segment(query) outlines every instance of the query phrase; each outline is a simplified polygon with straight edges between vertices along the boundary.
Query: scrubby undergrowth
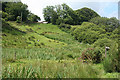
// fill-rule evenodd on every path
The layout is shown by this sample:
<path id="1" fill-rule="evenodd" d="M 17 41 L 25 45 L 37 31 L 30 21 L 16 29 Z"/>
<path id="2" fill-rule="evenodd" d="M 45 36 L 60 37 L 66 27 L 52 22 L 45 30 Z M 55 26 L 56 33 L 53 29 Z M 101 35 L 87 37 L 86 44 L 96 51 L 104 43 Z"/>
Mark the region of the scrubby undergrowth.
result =
<path id="1" fill-rule="evenodd" d="M 97 43 L 97 41 L 95 45 L 91 45 L 87 44 L 81 42 L 81 43 L 74 39 L 74 37 L 68 33 L 67 33 L 60 29 L 55 25 L 49 24 L 45 24 L 35 23 L 27 25 L 28 24 L 20 24 L 13 22 L 6 22 L 3 27 L 2 39 L 2 44 L 3 50 L 2 48 L 3 56 L 2 54 L 3 70 L 3 78 L 17 78 L 15 77 L 22 78 L 97 78 L 102 77 L 104 78 L 111 76 L 110 78 L 116 78 L 118 74 L 118 73 L 109 74 L 105 72 L 102 64 L 94 64 L 86 60 L 85 62 L 79 57 L 82 57 L 82 53 L 86 54 L 87 51 L 85 50 L 88 48 L 94 48 L 92 47 L 99 43 Z M 97 50 L 93 52 L 97 53 L 96 52 L 99 54 L 100 51 L 98 49 L 94 49 Z M 100 56 L 99 55 L 95 56 L 94 57 L 96 63 L 96 58 Z M 101 60 L 100 61 L 97 60 L 99 63 Z"/>

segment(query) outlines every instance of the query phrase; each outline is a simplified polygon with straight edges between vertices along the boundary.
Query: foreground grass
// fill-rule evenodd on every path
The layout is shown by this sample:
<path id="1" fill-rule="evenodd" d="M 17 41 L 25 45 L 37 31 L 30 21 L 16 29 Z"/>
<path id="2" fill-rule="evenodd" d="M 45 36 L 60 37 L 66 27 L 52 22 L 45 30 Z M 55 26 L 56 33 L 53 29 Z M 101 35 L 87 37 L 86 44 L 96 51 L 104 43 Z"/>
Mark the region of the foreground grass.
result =
<path id="1" fill-rule="evenodd" d="M 90 45 L 77 42 L 69 33 L 66 33 L 62 31 L 55 25 L 48 24 L 44 24 L 34 23 L 29 25 L 27 24 L 18 24 L 14 22 L 7 22 L 10 24 L 11 28 L 9 29 L 5 29 L 2 34 L 2 47 L 3 45 L 2 54 L 2 65 L 3 63 L 2 76 L 4 78 L 116 78 L 118 77 L 118 73 L 105 73 L 103 68 L 102 64 L 89 64 L 83 63 L 78 59 L 81 55 L 81 54 L 85 49 L 90 47 Z"/>
<path id="2" fill-rule="evenodd" d="M 19 59 L 21 60 L 16 60 L 16 61 L 12 63 L 8 62 L 5 65 L 4 63 L 3 69 L 3 73 L 2 77 L 7 78 L 17 78 L 15 77 L 20 78 L 118 78 L 119 74 L 117 73 L 105 73 L 103 67 L 103 65 L 101 64 L 92 64 L 88 63 L 90 64 L 82 63 L 81 61 L 77 60 L 47 60 L 31 59 L 33 60 L 29 59 Z"/>
<path id="3" fill-rule="evenodd" d="M 23 60 L 19 60 L 13 63 L 8 63 L 5 65 L 4 65 L 3 69 L 4 69 L 3 73 L 3 77 L 6 78 L 14 78 L 18 77 L 19 78 L 24 78 L 22 77 L 27 78 L 96 78 L 98 77 L 98 73 L 96 69 L 93 68 L 90 64 L 88 65 L 89 64 L 84 64 L 80 62 L 72 60 L 56 60 L 58 61 L 50 60 L 31 60 L 21 59 Z"/>

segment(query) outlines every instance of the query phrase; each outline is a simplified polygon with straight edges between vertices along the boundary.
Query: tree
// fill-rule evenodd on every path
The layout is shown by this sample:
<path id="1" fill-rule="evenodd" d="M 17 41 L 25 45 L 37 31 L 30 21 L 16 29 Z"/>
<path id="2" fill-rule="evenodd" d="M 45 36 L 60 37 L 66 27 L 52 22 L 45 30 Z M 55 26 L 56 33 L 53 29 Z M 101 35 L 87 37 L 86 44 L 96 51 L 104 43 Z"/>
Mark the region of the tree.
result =
<path id="1" fill-rule="evenodd" d="M 88 8 L 85 8 L 79 9 L 75 11 L 66 4 L 64 2 L 63 4 L 54 6 L 47 6 L 47 7 L 43 9 L 44 19 L 48 22 L 54 24 L 60 25 L 61 23 L 73 25 L 78 25 L 85 21 L 88 21 L 92 18 L 99 16 L 96 12 Z"/>
<path id="2" fill-rule="evenodd" d="M 41 20 L 40 17 L 39 17 L 36 15 L 32 13 L 29 13 L 28 18 L 29 21 L 33 22 L 37 22 Z"/>
<path id="3" fill-rule="evenodd" d="M 51 23 L 51 19 L 53 18 L 55 13 L 54 8 L 54 6 L 47 6 L 47 7 L 43 9 L 44 19 L 49 23 Z"/>
<path id="4" fill-rule="evenodd" d="M 16 21 L 18 16 L 21 16 L 22 20 L 22 21 L 26 21 L 27 19 L 27 15 L 28 17 L 29 11 L 27 9 L 28 6 L 24 4 L 21 2 L 10 2 L 8 3 L 4 3 L 3 2 L 4 6 L 3 10 L 8 14 L 10 18 L 8 19 L 11 20 Z"/>
<path id="5" fill-rule="evenodd" d="M 96 12 L 91 9 L 84 7 L 84 8 L 76 10 L 75 12 L 78 14 L 79 18 L 79 22 L 82 22 L 80 23 L 85 22 L 86 22 L 95 17 L 99 16 Z"/>
<path id="6" fill-rule="evenodd" d="M 56 20 L 58 19 L 58 16 L 56 12 L 54 11 L 53 10 L 52 14 L 51 18 L 52 16 L 51 21 L 52 24 L 56 24 Z"/>
<path id="7" fill-rule="evenodd" d="M 78 16 L 77 15 L 72 9 L 72 7 L 71 9 L 68 5 L 64 4 L 60 4 L 62 5 L 57 5 L 56 7 L 56 11 L 58 15 L 58 19 L 60 19 L 61 19 L 63 23 L 68 24 L 70 24 L 73 25 L 78 23 L 76 21 L 78 20 Z M 56 22 L 59 23 L 61 22 Z M 59 21 L 60 20 L 58 20 L 58 21 Z"/>

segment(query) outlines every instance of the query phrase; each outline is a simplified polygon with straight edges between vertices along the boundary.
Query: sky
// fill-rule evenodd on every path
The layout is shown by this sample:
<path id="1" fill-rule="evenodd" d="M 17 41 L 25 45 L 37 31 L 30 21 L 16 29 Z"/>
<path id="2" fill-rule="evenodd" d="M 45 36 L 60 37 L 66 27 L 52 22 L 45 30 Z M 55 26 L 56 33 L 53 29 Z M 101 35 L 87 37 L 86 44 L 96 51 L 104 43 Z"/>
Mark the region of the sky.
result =
<path id="1" fill-rule="evenodd" d="M 95 1 L 97 0 L 21 0 L 23 3 L 28 5 L 28 9 L 33 13 L 37 15 L 41 18 L 42 22 L 44 20 L 43 13 L 43 8 L 45 8 L 47 6 L 54 6 L 60 4 L 65 3 L 74 10 L 80 9 L 84 7 L 86 7 L 90 8 L 95 11 L 101 16 L 104 17 L 109 17 L 107 18 L 114 17 L 118 18 L 118 0 L 101 0 Z"/>

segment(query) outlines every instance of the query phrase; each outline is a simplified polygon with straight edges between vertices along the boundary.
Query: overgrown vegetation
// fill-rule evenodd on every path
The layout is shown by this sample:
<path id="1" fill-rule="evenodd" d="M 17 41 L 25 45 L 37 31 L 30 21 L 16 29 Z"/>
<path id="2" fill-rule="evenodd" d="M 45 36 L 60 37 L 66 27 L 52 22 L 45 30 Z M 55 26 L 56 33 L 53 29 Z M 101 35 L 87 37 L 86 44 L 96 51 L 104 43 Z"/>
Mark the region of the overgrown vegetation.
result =
<path id="1" fill-rule="evenodd" d="M 118 32 L 118 27 L 120 27 L 118 24 L 119 24 L 119 21 L 115 18 L 109 18 L 111 19 L 102 17 L 97 17 L 92 19 L 91 18 L 90 22 L 83 22 L 82 25 L 78 26 L 72 27 L 71 31 L 72 31 L 71 33 L 75 38 L 77 40 L 80 42 L 92 44 L 93 45 L 93 49 L 89 49 L 81 55 L 86 58 L 82 58 L 84 59 L 93 60 L 93 63 L 96 59 L 96 63 L 97 62 L 102 60 L 104 65 L 105 70 L 108 72 L 113 72 L 117 71 L 118 72 L 120 71 L 119 69 L 120 65 L 118 65 L 119 61 L 118 55 L 119 57 L 118 46 L 118 38 L 119 40 L 118 35 L 119 35 Z M 111 50 L 107 51 L 107 57 L 105 57 L 105 47 L 109 47 L 110 49 Z M 97 53 L 96 51 L 97 48 Z M 114 66 L 113 64 L 114 62 Z"/>
<path id="2" fill-rule="evenodd" d="M 119 21 L 115 18 L 109 18 L 101 17 L 94 11 L 88 8 L 85 8 L 79 9 L 75 11 L 67 5 L 65 4 L 55 6 L 57 7 L 51 6 L 47 6 L 43 11 L 45 20 L 53 24 L 48 24 L 34 23 L 32 22 L 36 22 L 41 19 L 36 15 L 31 13 L 27 10 L 27 5 L 24 4 L 20 2 L 16 3 L 3 3 L 3 9 L 2 7 L 3 12 L 2 21 L 2 57 L 2 65 L 3 63 L 2 70 L 2 77 L 5 78 L 118 78 L 120 70 L 120 66 L 119 41 Z M 104 48 L 109 47 L 109 50 Z M 31 22 L 33 23 L 28 23 Z"/>

